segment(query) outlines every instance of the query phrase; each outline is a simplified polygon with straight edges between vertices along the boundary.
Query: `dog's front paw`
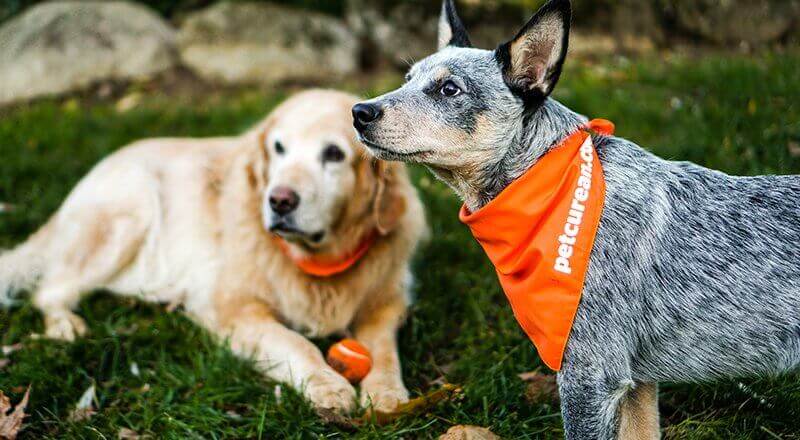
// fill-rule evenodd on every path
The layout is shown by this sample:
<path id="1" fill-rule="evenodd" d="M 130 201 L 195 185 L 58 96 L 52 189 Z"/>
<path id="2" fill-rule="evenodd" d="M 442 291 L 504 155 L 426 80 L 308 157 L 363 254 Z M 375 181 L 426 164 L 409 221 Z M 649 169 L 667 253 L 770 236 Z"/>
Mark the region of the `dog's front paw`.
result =
<path id="1" fill-rule="evenodd" d="M 409 394 L 403 383 L 391 378 L 376 376 L 367 376 L 361 384 L 361 405 L 365 408 L 371 409 L 375 411 L 387 413 L 395 411 L 400 404 L 405 403 L 409 400 Z"/>
<path id="2" fill-rule="evenodd" d="M 353 410 L 356 396 L 356 392 L 352 385 L 340 375 L 332 371 L 322 371 L 313 375 L 308 381 L 305 390 L 305 395 L 317 409 L 333 410 L 337 412 L 346 413 Z"/>
<path id="3" fill-rule="evenodd" d="M 61 311 L 56 313 L 48 313 L 45 317 L 45 336 L 51 339 L 72 342 L 78 337 L 83 336 L 87 331 L 87 327 L 85 321 L 74 313 L 67 311 Z"/>

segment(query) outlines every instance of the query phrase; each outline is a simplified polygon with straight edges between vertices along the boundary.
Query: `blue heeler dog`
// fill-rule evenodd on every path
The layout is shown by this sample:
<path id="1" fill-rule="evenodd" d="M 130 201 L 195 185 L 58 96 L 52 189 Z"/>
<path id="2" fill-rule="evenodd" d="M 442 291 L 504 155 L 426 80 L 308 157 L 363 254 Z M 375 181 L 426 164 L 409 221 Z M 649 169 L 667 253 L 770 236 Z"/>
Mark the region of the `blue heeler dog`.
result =
<path id="1" fill-rule="evenodd" d="M 579 306 L 558 380 L 567 439 L 658 438 L 657 382 L 662 381 L 701 381 L 748 375 L 769 375 L 793 369 L 800 363 L 800 176 L 734 177 L 689 163 L 663 160 L 627 140 L 597 135 L 594 140 L 606 181 L 606 200 Z M 553 146 L 588 120 L 548 97 L 559 79 L 567 50 L 571 10 L 569 0 L 551 0 L 510 41 L 491 51 L 473 48 L 451 0 L 444 1 L 440 23 L 439 51 L 412 66 L 403 87 L 354 107 L 355 126 L 363 141 L 378 158 L 422 163 L 453 188 L 472 212 L 478 210 L 538 161 Z"/>

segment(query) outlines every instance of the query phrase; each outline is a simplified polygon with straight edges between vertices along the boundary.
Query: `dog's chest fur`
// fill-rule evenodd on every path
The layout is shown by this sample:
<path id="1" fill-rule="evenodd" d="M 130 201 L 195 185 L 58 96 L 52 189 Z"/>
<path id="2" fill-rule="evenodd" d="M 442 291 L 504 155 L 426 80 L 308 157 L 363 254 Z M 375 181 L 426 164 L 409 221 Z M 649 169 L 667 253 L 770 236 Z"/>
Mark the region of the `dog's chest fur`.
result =
<path id="1" fill-rule="evenodd" d="M 568 359 L 606 359 L 608 371 L 641 381 L 696 380 L 735 375 L 784 371 L 800 363 L 800 176 L 733 177 L 689 163 L 665 161 L 619 138 L 600 138 L 596 147 L 603 163 L 607 186 L 606 202 L 585 284 L 584 295 L 571 338 Z M 616 361 L 602 354 L 610 346 L 621 347 L 624 353 Z"/>
<path id="2" fill-rule="evenodd" d="M 373 287 L 358 282 L 345 284 L 337 280 L 317 279 L 298 273 L 283 263 L 268 269 L 269 289 L 263 292 L 265 298 L 286 325 L 310 337 L 321 337 L 345 332 L 352 321 L 358 309 L 363 303 L 365 293 Z M 342 276 L 350 279 L 347 273 Z"/>
<path id="3" fill-rule="evenodd" d="M 388 237 L 377 242 L 359 262 L 345 272 L 329 277 L 315 277 L 304 274 L 286 257 L 274 247 L 274 241 L 268 237 L 262 244 L 271 251 L 261 253 L 265 261 L 257 267 L 262 281 L 258 285 L 262 287 L 257 294 L 274 312 L 279 320 L 289 327 L 309 337 L 323 337 L 335 334 L 345 334 L 352 323 L 362 313 L 369 313 L 373 305 L 399 294 L 403 296 L 408 289 L 408 265 L 389 250 L 398 248 L 395 237 Z"/>

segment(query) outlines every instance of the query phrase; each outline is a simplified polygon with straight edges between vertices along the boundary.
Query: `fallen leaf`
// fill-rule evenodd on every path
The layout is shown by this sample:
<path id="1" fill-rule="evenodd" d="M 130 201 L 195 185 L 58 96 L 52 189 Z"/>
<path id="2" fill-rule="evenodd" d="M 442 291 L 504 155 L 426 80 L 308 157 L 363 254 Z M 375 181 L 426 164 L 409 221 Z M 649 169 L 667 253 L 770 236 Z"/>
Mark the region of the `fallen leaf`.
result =
<path id="1" fill-rule="evenodd" d="M 178 311 L 183 305 L 185 301 L 185 296 L 181 296 L 181 297 L 176 298 L 169 302 L 166 306 L 166 311 L 170 313 L 172 313 Z"/>
<path id="2" fill-rule="evenodd" d="M 9 398 L 0 391 L 0 440 L 15 440 L 23 426 L 23 420 L 27 415 L 24 411 L 28 403 L 30 392 L 30 385 L 29 385 L 22 399 L 11 412 L 12 406 Z"/>
<path id="3" fill-rule="evenodd" d="M 750 99 L 748 102 L 748 113 L 751 115 L 755 114 L 757 111 L 757 104 L 755 100 L 754 99 Z"/>
<path id="4" fill-rule="evenodd" d="M 489 429 L 481 427 L 466 425 L 458 425 L 452 427 L 444 434 L 439 437 L 439 440 L 498 440 L 501 438 L 489 430 Z"/>
<path id="5" fill-rule="evenodd" d="M 143 438 L 135 431 L 128 428 L 121 428 L 118 433 L 118 440 L 139 440 Z"/>
<path id="6" fill-rule="evenodd" d="M 134 324 L 124 327 L 116 329 L 114 333 L 117 335 L 126 336 L 132 335 L 133 334 L 137 331 L 139 327 L 138 324 L 134 323 Z"/>
<path id="7" fill-rule="evenodd" d="M 0 358 L 0 370 L 4 369 L 6 367 L 10 364 L 10 359 Z"/>
<path id="8" fill-rule="evenodd" d="M 16 206 L 12 204 L 3 202 L 0 202 L 0 213 L 4 213 L 11 212 L 15 210 L 16 210 Z"/>
<path id="9" fill-rule="evenodd" d="M 22 343 L 18 343 L 11 345 L 7 346 L 3 346 L 1 350 L 3 355 L 7 356 L 23 348 L 23 347 Z"/>
<path id="10" fill-rule="evenodd" d="M 68 419 L 73 422 L 77 422 L 90 419 L 96 412 L 94 407 L 94 403 L 96 400 L 96 393 L 95 386 L 93 383 L 89 388 L 88 387 L 78 401 L 74 410 L 69 415 Z"/>
<path id="11" fill-rule="evenodd" d="M 454 365 L 455 364 L 452 363 L 441 366 L 436 365 L 435 368 L 440 375 L 432 380 L 428 381 L 428 385 L 436 385 L 441 386 L 448 383 L 446 376 L 452 372 Z"/>
<path id="12" fill-rule="evenodd" d="M 432 391 L 422 396 L 412 399 L 407 402 L 400 405 L 393 412 L 369 411 L 362 417 L 362 422 L 374 421 L 377 425 L 384 425 L 390 423 L 403 416 L 413 414 L 417 414 L 430 408 L 443 401 L 452 399 L 461 393 L 462 389 L 458 386 L 453 384 L 445 384 L 440 388 Z"/>
<path id="13" fill-rule="evenodd" d="M 334 410 L 325 408 L 319 408 L 315 411 L 322 421 L 328 424 L 334 425 L 342 429 L 353 431 L 363 424 L 362 420 L 353 419 L 341 414 Z"/>
<path id="14" fill-rule="evenodd" d="M 523 373 L 517 376 L 526 383 L 526 387 L 525 396 L 528 401 L 532 403 L 554 403 L 558 402 L 558 389 L 555 376 L 542 373 L 538 371 Z"/>
<path id="15" fill-rule="evenodd" d="M 115 110 L 119 113 L 124 113 L 136 107 L 140 102 L 142 98 L 141 93 L 133 92 L 120 99 L 115 105 Z"/>
<path id="16" fill-rule="evenodd" d="M 794 141 L 790 141 L 788 144 L 788 149 L 790 156 L 795 157 L 799 157 L 800 155 L 800 143 Z"/>
<path id="17" fill-rule="evenodd" d="M 323 421 L 337 426 L 344 429 L 352 430 L 369 423 L 374 423 L 378 425 L 385 425 L 390 423 L 405 415 L 418 414 L 426 410 L 443 401 L 452 399 L 461 394 L 462 388 L 452 384 L 445 384 L 440 388 L 402 404 L 394 411 L 389 413 L 378 411 L 367 411 L 361 418 L 350 418 L 328 409 L 318 409 L 317 413 Z"/>
<path id="18" fill-rule="evenodd" d="M 130 365 L 130 371 L 133 376 L 138 377 L 141 375 L 140 370 L 137 363 L 136 362 L 132 362 Z"/>

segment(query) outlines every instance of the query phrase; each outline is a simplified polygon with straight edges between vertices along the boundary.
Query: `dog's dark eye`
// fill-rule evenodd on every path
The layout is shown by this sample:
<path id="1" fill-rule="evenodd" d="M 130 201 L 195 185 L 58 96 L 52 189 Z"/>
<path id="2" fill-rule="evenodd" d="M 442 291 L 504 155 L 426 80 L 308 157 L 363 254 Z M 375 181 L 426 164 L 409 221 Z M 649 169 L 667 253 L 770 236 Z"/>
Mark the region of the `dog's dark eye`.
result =
<path id="1" fill-rule="evenodd" d="M 462 91 L 455 83 L 451 81 L 447 81 L 441 86 L 440 93 L 445 96 L 450 97 L 459 95 Z"/>
<path id="2" fill-rule="evenodd" d="M 282 154 L 285 152 L 285 148 L 284 147 L 280 141 L 276 141 L 274 146 L 276 153 L 281 154 Z"/>
<path id="3" fill-rule="evenodd" d="M 332 144 L 327 146 L 323 152 L 322 157 L 323 162 L 339 162 L 343 161 L 345 157 L 344 152 L 337 146 Z"/>

